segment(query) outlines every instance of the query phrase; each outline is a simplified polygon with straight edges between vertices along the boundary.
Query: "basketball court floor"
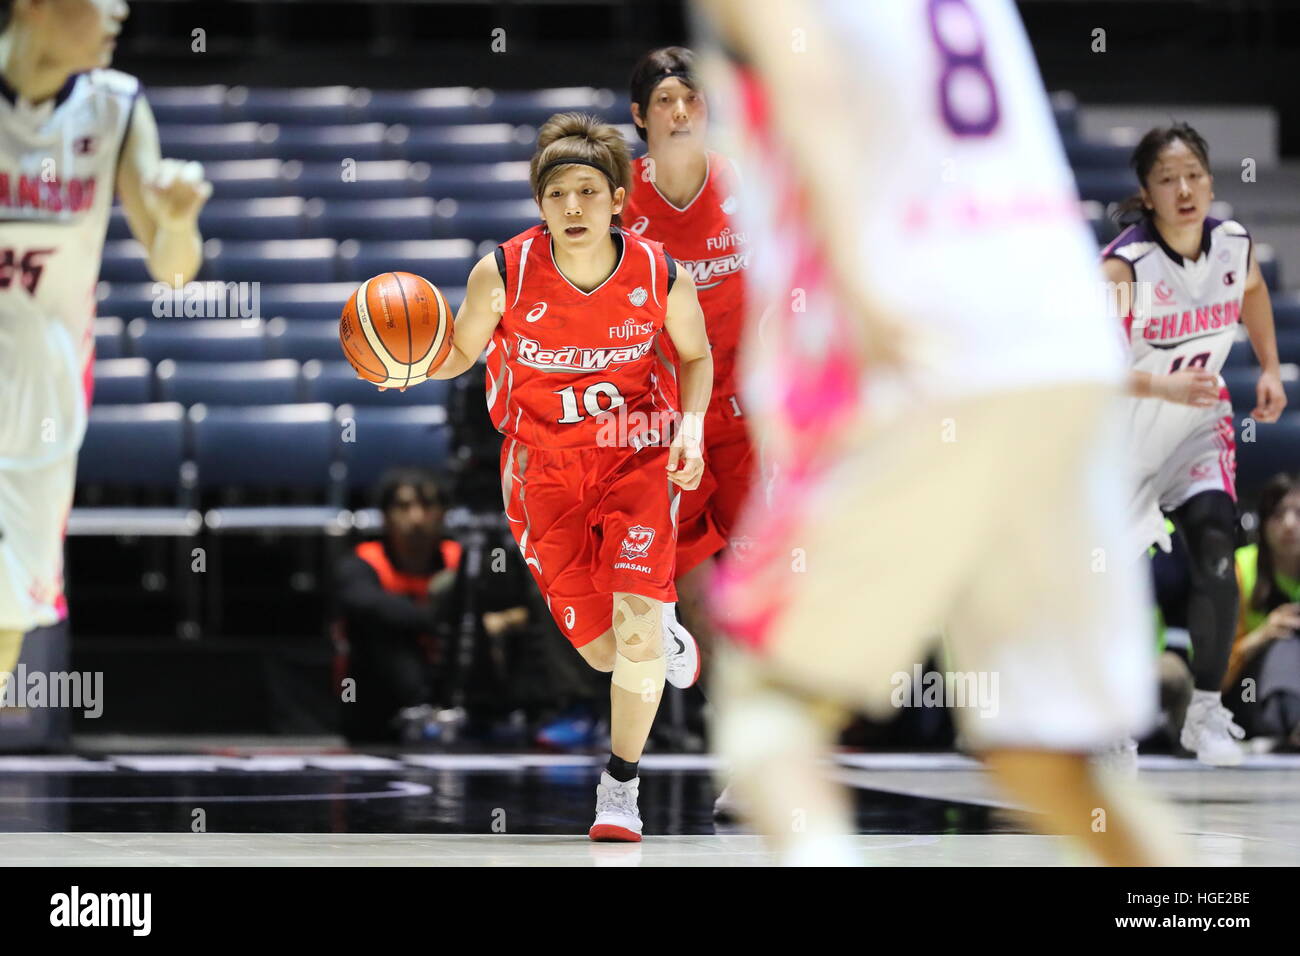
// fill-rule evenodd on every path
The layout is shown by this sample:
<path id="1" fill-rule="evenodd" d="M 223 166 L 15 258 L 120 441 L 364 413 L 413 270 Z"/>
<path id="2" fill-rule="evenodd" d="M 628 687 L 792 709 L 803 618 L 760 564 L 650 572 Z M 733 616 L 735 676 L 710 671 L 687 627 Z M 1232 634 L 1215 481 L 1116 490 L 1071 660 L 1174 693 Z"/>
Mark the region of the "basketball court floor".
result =
<path id="1" fill-rule="evenodd" d="M 747 866 L 772 864 L 773 857 L 746 827 L 712 820 L 714 758 L 706 755 L 647 755 L 642 761 L 641 805 L 647 835 L 640 845 L 593 844 L 586 839 L 601 758 L 581 755 L 336 752 L 321 748 L 214 747 L 200 753 L 152 752 L 0 757 L 0 860 L 6 865 L 148 866 L 349 865 Z M 977 762 L 955 754 L 840 754 L 833 773 L 854 791 L 859 845 L 867 863 L 892 866 L 1060 865 L 1078 862 L 1059 837 L 1032 834 L 1013 816 Z M 1300 862 L 1300 755 L 1254 755 L 1239 769 L 1209 769 L 1187 759 L 1142 757 L 1141 776 L 1173 805 L 1200 866 L 1295 865 Z"/>

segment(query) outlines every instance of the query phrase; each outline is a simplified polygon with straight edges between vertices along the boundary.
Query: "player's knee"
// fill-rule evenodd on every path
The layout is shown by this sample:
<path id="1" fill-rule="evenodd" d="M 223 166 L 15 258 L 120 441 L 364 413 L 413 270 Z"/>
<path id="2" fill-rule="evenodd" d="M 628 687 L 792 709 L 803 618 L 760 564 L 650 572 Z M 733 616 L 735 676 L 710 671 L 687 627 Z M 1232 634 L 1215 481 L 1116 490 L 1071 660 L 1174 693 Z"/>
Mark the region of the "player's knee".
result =
<path id="1" fill-rule="evenodd" d="M 1235 504 L 1227 494 L 1222 492 L 1208 492 L 1195 497 L 1180 509 L 1180 523 L 1188 541 L 1191 570 L 1201 581 L 1202 586 L 1232 588 L 1236 586 L 1234 564 L 1237 516 Z"/>
<path id="2" fill-rule="evenodd" d="M 616 664 L 617 649 L 612 628 L 606 631 L 593 641 L 578 650 L 587 664 L 595 670 L 606 673 L 612 672 Z"/>
<path id="3" fill-rule="evenodd" d="M 613 618 L 613 630 L 619 653 L 631 661 L 643 661 L 652 660 L 662 656 L 662 607 L 660 603 L 637 595 L 620 593 L 615 598 Z"/>

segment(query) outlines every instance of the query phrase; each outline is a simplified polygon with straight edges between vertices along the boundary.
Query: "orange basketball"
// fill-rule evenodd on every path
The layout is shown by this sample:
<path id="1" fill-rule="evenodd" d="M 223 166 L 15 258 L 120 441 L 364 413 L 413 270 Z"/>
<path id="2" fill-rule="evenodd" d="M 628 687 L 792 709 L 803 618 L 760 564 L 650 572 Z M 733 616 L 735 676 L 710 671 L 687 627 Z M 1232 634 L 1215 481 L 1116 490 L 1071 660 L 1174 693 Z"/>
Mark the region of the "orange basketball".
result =
<path id="1" fill-rule="evenodd" d="M 366 280 L 349 299 L 342 312 L 339 328 L 340 343 L 345 356 L 360 376 L 378 385 L 399 388 L 420 383 L 441 366 L 452 348 L 454 321 L 452 312 L 439 289 L 422 277 L 404 272 L 389 272 Z"/>

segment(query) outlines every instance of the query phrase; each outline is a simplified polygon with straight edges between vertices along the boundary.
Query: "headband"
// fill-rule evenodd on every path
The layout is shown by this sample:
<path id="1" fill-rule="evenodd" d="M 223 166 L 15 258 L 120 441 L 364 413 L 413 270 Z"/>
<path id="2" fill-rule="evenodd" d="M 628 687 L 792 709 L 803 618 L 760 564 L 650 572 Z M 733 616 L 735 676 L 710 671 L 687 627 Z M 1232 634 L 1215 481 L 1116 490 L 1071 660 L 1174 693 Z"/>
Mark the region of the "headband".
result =
<path id="1" fill-rule="evenodd" d="M 649 89 L 652 91 L 664 80 L 671 77 L 675 77 L 688 81 L 686 85 L 694 87 L 695 81 L 691 74 L 687 71 L 665 69 L 654 80 Z"/>
<path id="2" fill-rule="evenodd" d="M 588 166 L 602 173 L 609 182 L 614 183 L 614 178 L 605 168 L 596 162 L 580 158 L 561 158 L 545 164 L 538 172 L 537 180 L 538 184 L 545 182 L 547 174 L 551 169 L 559 166 L 576 164 Z"/>

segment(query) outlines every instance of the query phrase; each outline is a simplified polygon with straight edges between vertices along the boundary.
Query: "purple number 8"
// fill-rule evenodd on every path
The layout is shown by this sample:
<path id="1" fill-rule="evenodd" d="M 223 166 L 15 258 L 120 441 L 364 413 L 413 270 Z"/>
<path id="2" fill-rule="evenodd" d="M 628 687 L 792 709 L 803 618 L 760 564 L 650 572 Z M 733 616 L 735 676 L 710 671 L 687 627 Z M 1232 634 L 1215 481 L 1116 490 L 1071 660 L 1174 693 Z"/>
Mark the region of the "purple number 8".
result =
<path id="1" fill-rule="evenodd" d="M 943 58 L 943 68 L 939 78 L 939 102 L 944 121 L 954 135 L 961 137 L 987 136 L 997 127 L 1000 117 L 996 87 L 985 61 L 984 40 L 978 19 L 966 0 L 928 0 L 928 12 L 931 35 Z M 952 98 L 952 85 L 960 70 L 962 75 L 977 77 L 984 84 L 987 94 L 981 115 L 959 115 Z M 975 41 L 971 49 L 966 51 L 952 49 L 940 29 L 939 20 L 945 7 L 959 9 L 967 24 Z"/>

